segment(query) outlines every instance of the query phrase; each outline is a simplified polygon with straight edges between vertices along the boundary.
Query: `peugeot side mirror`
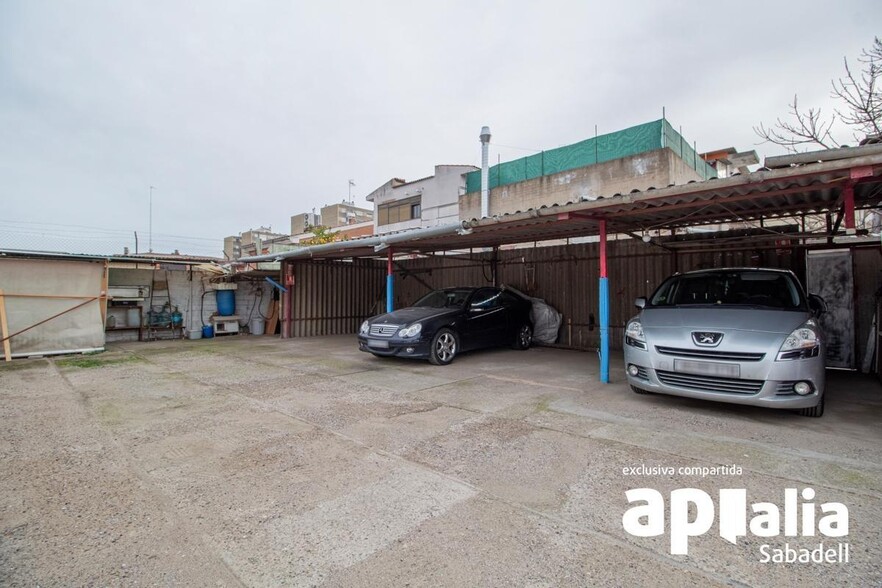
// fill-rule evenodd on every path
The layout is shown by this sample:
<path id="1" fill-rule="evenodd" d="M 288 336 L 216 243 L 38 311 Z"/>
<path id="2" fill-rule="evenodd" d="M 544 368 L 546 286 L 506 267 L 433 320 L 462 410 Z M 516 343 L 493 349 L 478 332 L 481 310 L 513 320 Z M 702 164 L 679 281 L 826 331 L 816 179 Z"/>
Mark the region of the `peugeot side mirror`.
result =
<path id="1" fill-rule="evenodd" d="M 809 306 L 811 310 L 816 317 L 820 317 L 822 315 L 827 312 L 827 304 L 823 298 L 815 294 L 809 294 L 808 299 Z"/>
<path id="2" fill-rule="evenodd" d="M 639 297 L 635 299 L 634 304 L 636 307 L 641 309 L 645 308 L 647 302 L 645 297 Z"/>

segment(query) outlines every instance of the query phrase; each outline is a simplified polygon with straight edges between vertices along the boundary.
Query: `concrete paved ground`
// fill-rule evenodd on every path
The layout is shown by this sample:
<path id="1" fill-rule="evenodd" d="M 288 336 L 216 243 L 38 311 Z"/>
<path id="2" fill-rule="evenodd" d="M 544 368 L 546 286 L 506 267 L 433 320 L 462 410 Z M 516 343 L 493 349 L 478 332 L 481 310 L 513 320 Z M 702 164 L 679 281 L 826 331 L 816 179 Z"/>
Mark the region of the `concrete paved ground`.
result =
<path id="1" fill-rule="evenodd" d="M 356 351 L 352 336 L 290 340 L 236 338 L 117 345 L 99 356 L 15 362 L 0 369 L 0 585 L 333 585 L 632 586 L 642 584 L 687 586 L 882 585 L 882 391 L 875 380 L 849 374 L 831 374 L 827 416 L 812 420 L 789 413 L 630 393 L 614 362 L 612 385 L 597 384 L 597 359 L 591 354 L 539 348 L 526 351 L 495 350 L 462 356 L 447 368 L 403 360 L 382 360 Z M 849 564 L 760 564 L 760 544 L 815 547 L 821 538 L 743 537 L 733 546 L 712 532 L 691 540 L 689 556 L 670 556 L 667 537 L 632 538 L 621 528 L 628 488 L 653 487 L 667 496 L 675 488 L 696 487 L 715 495 L 720 488 L 747 488 L 748 503 L 766 501 L 782 505 L 784 487 L 816 490 L 817 502 L 842 501 L 850 511 Z M 668 467 L 738 465 L 741 476 L 623 475 L 622 468 L 639 465 Z"/>

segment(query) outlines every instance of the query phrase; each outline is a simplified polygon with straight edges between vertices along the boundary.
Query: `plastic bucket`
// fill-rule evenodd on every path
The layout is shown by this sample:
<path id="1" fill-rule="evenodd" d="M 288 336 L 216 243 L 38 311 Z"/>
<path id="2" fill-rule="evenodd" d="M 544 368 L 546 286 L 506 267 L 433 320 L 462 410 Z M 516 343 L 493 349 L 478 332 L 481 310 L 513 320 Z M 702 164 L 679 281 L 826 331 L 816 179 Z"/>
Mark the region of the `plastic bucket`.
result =
<path id="1" fill-rule="evenodd" d="M 265 324 L 264 319 L 260 318 L 254 318 L 250 323 L 250 331 L 252 335 L 263 335 L 265 331 Z"/>
<path id="2" fill-rule="evenodd" d="M 202 327 L 202 337 L 207 338 L 212 338 L 214 335 L 214 331 L 213 326 L 209 325 L 206 325 Z"/>
<path id="3" fill-rule="evenodd" d="M 202 331 L 200 330 L 194 329 L 188 331 L 188 338 L 191 340 L 197 340 L 202 338 Z"/>
<path id="4" fill-rule="evenodd" d="M 216 290 L 217 313 L 222 316 L 230 316 L 235 314 L 235 291 L 231 290 Z"/>

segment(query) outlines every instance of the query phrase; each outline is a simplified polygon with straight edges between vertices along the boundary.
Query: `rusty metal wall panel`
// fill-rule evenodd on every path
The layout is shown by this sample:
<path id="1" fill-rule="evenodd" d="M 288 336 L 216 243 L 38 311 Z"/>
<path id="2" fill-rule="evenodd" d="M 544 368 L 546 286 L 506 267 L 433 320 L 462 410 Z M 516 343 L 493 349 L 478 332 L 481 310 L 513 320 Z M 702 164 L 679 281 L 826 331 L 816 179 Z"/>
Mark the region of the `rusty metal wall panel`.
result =
<path id="1" fill-rule="evenodd" d="M 559 344 L 576 348 L 593 348 L 599 346 L 599 333 L 597 324 L 599 260 L 598 243 L 579 244 L 504 250 L 498 253 L 498 283 L 514 287 L 532 296 L 543 299 L 564 315 L 558 340 Z M 611 282 L 611 342 L 619 347 L 625 323 L 633 313 L 633 300 L 638 296 L 648 295 L 660 281 L 672 272 L 671 254 L 662 249 L 629 239 L 610 242 L 608 251 L 609 271 Z M 399 261 L 405 272 L 396 271 L 396 308 L 412 303 L 430 289 L 454 286 L 479 286 L 492 283 L 491 251 L 467 256 L 440 256 Z"/>
<path id="2" fill-rule="evenodd" d="M 501 251 L 500 277 L 502 282 L 543 300 L 564 314 L 557 344 L 580 349 L 596 348 L 599 344 L 598 288 L 599 268 L 599 245 L 595 242 L 580 244 Z M 607 254 L 610 283 L 610 337 L 612 348 L 619 348 L 626 321 L 634 314 L 633 300 L 638 296 L 645 296 L 672 271 L 671 254 L 654 246 L 630 239 L 609 241 Z"/>
<path id="3" fill-rule="evenodd" d="M 498 255 L 498 282 L 513 286 L 533 296 L 544 299 L 565 315 L 558 343 L 578 348 L 592 348 L 598 346 L 597 309 L 598 248 L 596 243 L 565 246 L 526 248 L 500 251 Z M 385 297 L 384 284 L 385 264 L 376 260 L 361 260 L 353 263 L 331 262 L 300 262 L 295 265 L 295 285 L 293 293 L 293 335 L 298 337 L 356 332 L 360 319 L 352 319 L 353 308 L 360 318 L 383 312 Z M 617 345 L 626 320 L 632 315 L 633 297 L 648 294 L 652 288 L 671 272 L 670 255 L 659 249 L 629 240 L 611 242 L 609 249 L 609 272 L 612 284 L 611 321 L 613 345 Z M 487 252 L 470 255 L 451 255 L 399 260 L 395 280 L 395 308 L 409 305 L 432 289 L 454 286 L 480 286 L 492 283 L 492 253 Z"/>
<path id="4" fill-rule="evenodd" d="M 475 254 L 473 256 L 465 255 L 451 255 L 399 260 L 396 269 L 394 290 L 395 296 L 395 308 L 401 308 L 411 304 L 431 290 L 457 286 L 475 286 L 492 284 L 492 275 L 490 267 L 490 258 Z M 407 271 L 402 273 L 401 268 Z"/>
<path id="5" fill-rule="evenodd" d="M 598 301 L 599 249 L 597 242 L 579 244 L 499 250 L 497 267 L 499 283 L 512 286 L 532 296 L 543 299 L 564 315 L 557 344 L 578 349 L 592 349 L 599 346 Z M 608 242 L 608 272 L 610 280 L 610 340 L 612 348 L 620 349 L 625 323 L 637 312 L 632 303 L 636 297 L 650 295 L 663 279 L 675 272 L 711 267 L 760 266 L 792 269 L 802 278 L 804 274 L 804 251 L 771 246 L 749 249 L 735 247 L 699 246 L 688 252 L 672 253 L 657 246 L 632 239 L 621 239 Z M 363 319 L 385 311 L 385 260 L 356 260 L 350 263 L 339 261 L 301 261 L 295 263 L 295 284 L 292 290 L 292 335 L 296 337 L 355 333 Z M 432 289 L 456 286 L 480 286 L 492 283 L 491 251 L 469 255 L 444 255 L 398 260 L 395 277 L 395 308 L 406 307 Z M 855 260 L 855 271 L 858 294 L 858 351 L 863 354 L 873 310 L 868 302 L 882 283 L 882 254 L 876 249 L 860 251 Z"/>
<path id="6" fill-rule="evenodd" d="M 530 295 L 544 300 L 564 315 L 557 344 L 578 349 L 590 349 L 599 347 L 598 285 L 599 271 L 599 246 L 597 242 L 579 244 L 502 250 L 498 254 L 498 283 L 512 286 Z M 610 281 L 610 341 L 613 349 L 620 349 L 625 325 L 637 311 L 633 304 L 635 298 L 650 295 L 663 280 L 676 271 L 688 271 L 707 267 L 750 266 L 782 267 L 796 270 L 797 258 L 789 250 L 710 247 L 698 248 L 690 252 L 675 254 L 652 244 L 628 238 L 608 241 L 608 274 Z M 435 288 L 450 286 L 478 286 L 490 283 L 490 261 L 493 253 L 474 254 L 472 261 L 451 256 L 401 261 L 401 266 L 414 274 L 401 280 L 396 273 L 396 307 L 411 303 L 428 290 L 413 277 L 418 276 Z"/>
<path id="7" fill-rule="evenodd" d="M 353 262 L 333 261 L 308 261 L 296 262 L 294 266 L 295 283 L 292 289 L 292 336 L 299 337 L 339 334 L 355 334 L 362 320 L 374 314 L 377 295 L 384 289 L 384 271 L 380 264 L 372 260 L 354 260 Z"/>

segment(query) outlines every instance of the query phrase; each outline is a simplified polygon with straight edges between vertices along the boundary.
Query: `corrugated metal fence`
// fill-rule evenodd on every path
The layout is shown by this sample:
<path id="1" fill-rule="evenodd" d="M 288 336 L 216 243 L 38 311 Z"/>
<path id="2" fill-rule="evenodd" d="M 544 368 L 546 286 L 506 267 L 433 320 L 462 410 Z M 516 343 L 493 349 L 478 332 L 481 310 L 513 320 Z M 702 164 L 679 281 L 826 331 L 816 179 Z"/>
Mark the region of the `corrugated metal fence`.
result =
<path id="1" fill-rule="evenodd" d="M 340 261 L 310 261 L 296 262 L 294 266 L 294 284 L 291 288 L 292 300 L 292 336 L 297 337 L 355 333 L 363 319 L 378 313 L 383 304 L 377 303 L 383 300 L 385 285 L 385 268 L 374 260 L 355 260 L 350 262 Z"/>
<path id="2" fill-rule="evenodd" d="M 581 349 L 596 348 L 599 344 L 598 315 L 598 287 L 599 259 L 597 242 L 556 246 L 520 248 L 500 251 L 496 263 L 498 282 L 514 287 L 532 296 L 543 299 L 564 315 L 558 341 L 560 345 Z M 637 312 L 632 303 L 637 296 L 648 296 L 670 273 L 710 267 L 758 266 L 791 269 L 804 280 L 804 250 L 770 243 L 749 249 L 703 246 L 687 253 L 674 253 L 641 241 L 628 239 L 610 241 L 608 249 L 611 319 L 611 345 L 620 349 L 625 322 Z M 293 301 L 294 336 L 354 333 L 363 319 L 385 310 L 385 262 L 377 260 L 357 260 L 353 262 L 298 262 L 295 267 L 296 282 Z M 493 284 L 493 264 L 491 251 L 466 255 L 441 255 L 396 261 L 395 308 L 407 306 L 432 289 L 454 286 L 475 286 Z M 858 294 L 858 351 L 863 354 L 874 306 L 871 302 L 882 274 L 882 254 L 875 248 L 855 253 L 856 290 Z"/>
<path id="3" fill-rule="evenodd" d="M 511 286 L 534 297 L 543 299 L 564 315 L 558 343 L 573 348 L 594 348 L 599 345 L 598 306 L 599 253 L 597 242 L 547 247 L 524 248 L 500 251 L 496 265 L 499 283 Z M 697 252 L 676 254 L 653 245 L 629 239 L 610 241 L 608 251 L 608 272 L 610 279 L 611 339 L 614 349 L 619 347 L 625 324 L 636 311 L 632 303 L 637 296 L 648 296 L 670 273 L 708 267 L 759 266 L 794 269 L 794 258 L 789 249 L 761 249 L 757 250 L 709 249 Z M 396 307 L 408 305 L 432 288 L 459 285 L 479 285 L 492 284 L 492 253 L 482 253 L 471 256 L 448 256 L 404 261 L 400 265 L 410 273 L 396 279 Z"/>

